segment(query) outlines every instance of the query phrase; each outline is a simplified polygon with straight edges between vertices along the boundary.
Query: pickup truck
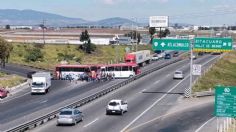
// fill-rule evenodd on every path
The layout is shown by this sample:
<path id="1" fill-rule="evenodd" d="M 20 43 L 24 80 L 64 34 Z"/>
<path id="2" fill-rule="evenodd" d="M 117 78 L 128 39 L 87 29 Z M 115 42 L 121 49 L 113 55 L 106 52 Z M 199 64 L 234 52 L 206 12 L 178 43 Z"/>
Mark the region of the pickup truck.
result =
<path id="1" fill-rule="evenodd" d="M 123 113 L 128 111 L 128 106 L 127 102 L 119 99 L 115 99 L 111 100 L 108 104 L 106 109 L 106 113 L 107 115 L 111 114 L 115 114 L 117 113 L 121 115 L 123 115 Z"/>

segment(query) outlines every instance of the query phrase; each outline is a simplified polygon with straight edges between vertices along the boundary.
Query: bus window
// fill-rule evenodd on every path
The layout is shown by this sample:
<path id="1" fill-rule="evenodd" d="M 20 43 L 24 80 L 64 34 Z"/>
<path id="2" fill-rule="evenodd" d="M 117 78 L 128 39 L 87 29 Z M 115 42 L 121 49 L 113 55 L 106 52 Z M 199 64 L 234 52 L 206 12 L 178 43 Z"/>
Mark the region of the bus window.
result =
<path id="1" fill-rule="evenodd" d="M 129 66 L 123 66 L 122 69 L 122 71 L 129 71 Z"/>
<path id="2" fill-rule="evenodd" d="M 72 72 L 73 71 L 78 72 L 84 72 L 85 70 L 85 68 L 73 68 Z"/>
<path id="3" fill-rule="evenodd" d="M 108 71 L 114 71 L 114 67 L 108 67 Z"/>
<path id="4" fill-rule="evenodd" d="M 115 71 L 121 71 L 121 67 L 120 66 L 116 66 L 115 69 Z"/>

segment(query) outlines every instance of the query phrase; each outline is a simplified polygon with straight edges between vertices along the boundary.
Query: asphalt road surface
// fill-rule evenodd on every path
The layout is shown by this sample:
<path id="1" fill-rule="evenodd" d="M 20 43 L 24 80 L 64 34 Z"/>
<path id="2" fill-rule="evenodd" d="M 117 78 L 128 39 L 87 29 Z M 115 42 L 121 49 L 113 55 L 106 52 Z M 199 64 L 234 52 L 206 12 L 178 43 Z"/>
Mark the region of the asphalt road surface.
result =
<path id="1" fill-rule="evenodd" d="M 56 126 L 56 120 L 51 121 L 44 125 L 32 130 L 32 131 L 37 132 L 75 132 L 79 131 L 84 132 L 112 132 L 125 131 L 129 129 L 149 121 L 156 117 L 166 114 L 176 103 L 178 99 L 183 97 L 184 89 L 189 86 L 189 60 L 184 60 L 173 65 L 168 66 L 134 82 L 120 89 L 98 99 L 80 108 L 85 116 L 84 121 L 74 126 Z M 105 111 L 107 103 L 112 99 L 116 98 L 120 98 L 128 101 L 128 112 L 122 116 L 116 115 L 105 115 Z M 194 63 L 202 64 L 204 69 L 208 67 L 213 63 L 217 56 L 206 55 L 194 61 Z M 181 69 L 185 74 L 185 78 L 182 80 L 173 80 L 173 74 L 176 69 Z M 178 125 L 176 122 L 172 122 L 169 126 L 170 127 Z M 199 124 L 203 123 L 206 120 L 205 119 L 199 120 Z M 210 115 L 208 111 L 202 116 Z M 188 122 L 187 118 L 185 122 Z"/>

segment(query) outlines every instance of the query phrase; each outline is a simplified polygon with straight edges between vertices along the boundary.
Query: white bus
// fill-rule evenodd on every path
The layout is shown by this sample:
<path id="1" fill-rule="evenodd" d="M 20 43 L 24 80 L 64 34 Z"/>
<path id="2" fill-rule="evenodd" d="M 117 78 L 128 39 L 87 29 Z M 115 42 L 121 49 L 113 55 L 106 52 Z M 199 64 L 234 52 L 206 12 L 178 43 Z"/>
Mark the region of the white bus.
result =
<path id="1" fill-rule="evenodd" d="M 136 64 L 129 64 L 125 63 L 122 63 L 118 64 L 113 64 L 105 65 L 101 67 L 101 73 L 102 75 L 105 74 L 111 75 L 115 78 L 127 78 L 132 77 L 136 75 L 141 73 L 141 71 L 138 65 Z"/>

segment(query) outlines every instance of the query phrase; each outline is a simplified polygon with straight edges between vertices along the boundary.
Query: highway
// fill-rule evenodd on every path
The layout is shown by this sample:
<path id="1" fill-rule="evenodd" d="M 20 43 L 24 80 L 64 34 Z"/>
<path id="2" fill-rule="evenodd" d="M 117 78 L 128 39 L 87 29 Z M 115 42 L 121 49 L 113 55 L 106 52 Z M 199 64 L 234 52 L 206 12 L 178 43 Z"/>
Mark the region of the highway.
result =
<path id="1" fill-rule="evenodd" d="M 137 131 L 141 132 L 145 131 L 150 132 L 173 132 L 171 131 L 178 132 L 193 132 L 197 130 L 202 124 L 202 122 L 206 121 L 214 116 L 213 114 L 214 108 L 214 104 L 212 101 L 211 103 L 207 103 L 202 105 L 200 105 L 186 109 L 180 112 L 172 113 L 174 114 L 169 114 L 165 116 L 159 117 L 161 118 L 155 117 L 157 118 L 149 122 L 142 124 L 135 128 L 128 130 L 130 132 L 137 132 Z"/>
<path id="2" fill-rule="evenodd" d="M 77 100 L 81 99 L 101 90 L 106 88 L 117 83 L 121 82 L 123 80 L 115 80 L 110 82 L 92 83 L 78 83 L 80 84 L 69 83 L 68 81 L 52 80 L 52 86 L 48 94 L 44 95 L 30 95 L 30 89 L 27 89 L 22 93 L 15 95 L 10 99 L 5 99 L 0 102 L 0 111 L 1 111 L 0 115 L 1 121 L 0 119 L 1 126 L 0 130 L 5 130 L 20 124 L 52 111 L 62 107 Z M 36 71 L 37 69 L 30 68 L 17 66 L 18 65 L 7 64 L 5 68 L 0 70 L 2 70 L 9 73 L 16 74 L 26 77 L 26 74 L 31 71 Z M 168 61 L 170 60 L 160 60 L 144 67 L 142 70 L 146 70 L 164 62 Z"/>
<path id="3" fill-rule="evenodd" d="M 189 86 L 189 60 L 184 60 L 177 63 L 166 67 L 151 74 L 139 80 L 129 84 L 120 89 L 98 99 L 80 108 L 85 114 L 84 121 L 74 126 L 56 126 L 56 120 L 51 121 L 45 125 L 32 130 L 34 132 L 65 132 L 63 131 L 72 132 L 80 131 L 83 132 L 95 132 L 99 131 L 104 132 L 113 132 L 124 131 L 144 123 L 151 120 L 156 117 L 166 114 L 176 103 L 179 98 L 183 98 L 184 87 L 185 88 Z M 128 112 L 122 116 L 116 115 L 105 115 L 106 106 L 109 101 L 115 98 L 120 98 L 128 101 Z M 204 69 L 205 68 L 211 65 L 218 56 L 206 55 L 201 58 L 198 58 L 194 63 L 202 64 Z M 185 78 L 182 80 L 173 80 L 173 72 L 178 69 L 183 70 L 185 74 Z M 198 123 L 200 124 L 209 119 L 204 118 Z M 202 113 L 201 117 L 206 115 L 203 114 L 209 114 L 210 113 Z M 176 125 L 175 123 L 170 125 Z M 188 120 L 185 121 L 188 122 Z"/>

